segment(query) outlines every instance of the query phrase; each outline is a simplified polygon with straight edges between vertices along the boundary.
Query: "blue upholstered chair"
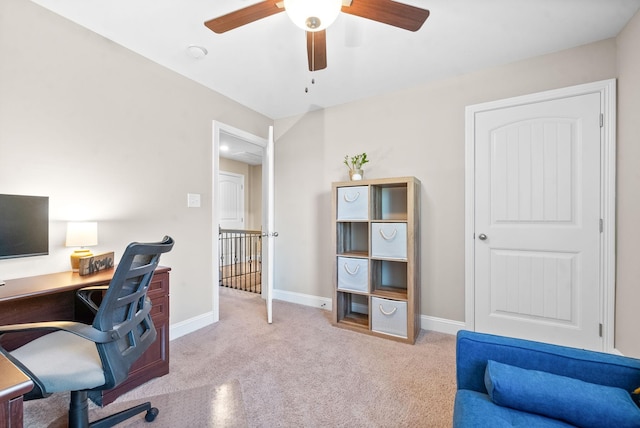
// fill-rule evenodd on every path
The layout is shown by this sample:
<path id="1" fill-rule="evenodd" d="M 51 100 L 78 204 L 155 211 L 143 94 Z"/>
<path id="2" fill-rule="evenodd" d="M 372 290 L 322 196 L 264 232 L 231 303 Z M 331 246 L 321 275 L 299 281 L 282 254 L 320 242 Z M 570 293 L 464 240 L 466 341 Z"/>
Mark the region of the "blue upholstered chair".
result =
<path id="1" fill-rule="evenodd" d="M 68 321 L 58 321 L 0 326 L 0 335 L 11 332 L 24 332 L 36 330 L 52 331 L 9 353 L 0 346 L 0 351 L 4 354 L 28 375 L 35 385 L 32 391 L 25 396 L 25 400 L 43 398 L 57 392 L 71 391 L 69 413 L 69 427 L 109 427 L 146 410 L 146 421 L 152 421 L 159 412 L 147 402 L 89 424 L 88 411 L 88 399 L 93 392 L 114 388 L 126 379 L 131 366 L 155 340 L 157 333 L 150 316 L 151 303 L 147 296 L 148 288 L 161 254 L 170 251 L 175 243 L 171 237 L 166 237 L 159 243 L 132 243 L 128 245 L 115 271 L 109 286 L 100 291 L 102 302 L 94 307 L 96 313 L 92 325 Z M 89 297 L 96 289 L 77 291 L 82 300 L 90 302 Z"/>
<path id="2" fill-rule="evenodd" d="M 516 427 L 590 427 L 605 428 L 640 427 L 640 410 L 634 401 L 631 393 L 640 386 L 640 360 L 621 356 L 525 340 L 460 330 L 457 337 L 456 363 L 457 385 L 453 421 L 453 428 Z"/>

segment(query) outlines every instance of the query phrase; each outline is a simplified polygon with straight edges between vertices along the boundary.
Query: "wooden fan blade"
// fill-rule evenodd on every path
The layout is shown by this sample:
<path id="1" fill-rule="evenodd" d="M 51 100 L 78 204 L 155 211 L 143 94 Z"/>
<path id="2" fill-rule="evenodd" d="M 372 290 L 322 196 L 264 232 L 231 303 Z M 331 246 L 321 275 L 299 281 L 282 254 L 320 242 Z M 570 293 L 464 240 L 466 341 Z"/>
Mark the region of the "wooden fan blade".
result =
<path id="1" fill-rule="evenodd" d="M 343 6 L 341 10 L 342 12 L 372 20 L 415 32 L 421 27 L 430 14 L 429 10 L 419 8 L 391 0 L 353 0 L 351 6 Z"/>
<path id="2" fill-rule="evenodd" d="M 315 32 L 306 32 L 307 44 L 307 51 L 309 70 L 315 71 L 327 68 L 326 45 L 326 30 L 322 30 Z"/>
<path id="3" fill-rule="evenodd" d="M 207 28 L 219 34 L 223 33 L 258 20 L 284 11 L 282 0 L 267 0 L 210 20 L 204 23 Z"/>

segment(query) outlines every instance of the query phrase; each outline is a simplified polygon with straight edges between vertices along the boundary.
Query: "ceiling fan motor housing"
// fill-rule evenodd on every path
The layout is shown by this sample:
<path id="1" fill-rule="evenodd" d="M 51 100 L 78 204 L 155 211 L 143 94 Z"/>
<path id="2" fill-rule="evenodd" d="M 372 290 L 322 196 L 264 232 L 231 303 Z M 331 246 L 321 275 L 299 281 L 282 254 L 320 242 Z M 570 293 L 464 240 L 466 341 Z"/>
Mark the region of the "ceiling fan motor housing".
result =
<path id="1" fill-rule="evenodd" d="M 306 26 L 309 30 L 310 31 L 320 27 L 321 26 L 321 22 L 320 18 L 316 17 L 308 17 L 305 22 Z"/>

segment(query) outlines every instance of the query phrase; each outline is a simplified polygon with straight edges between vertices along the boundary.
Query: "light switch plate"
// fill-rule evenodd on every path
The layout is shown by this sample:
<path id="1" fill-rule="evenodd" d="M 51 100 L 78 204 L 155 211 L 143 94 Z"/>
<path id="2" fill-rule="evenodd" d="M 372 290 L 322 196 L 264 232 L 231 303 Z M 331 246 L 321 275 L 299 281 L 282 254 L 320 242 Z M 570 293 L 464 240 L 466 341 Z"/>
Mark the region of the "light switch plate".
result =
<path id="1" fill-rule="evenodd" d="M 199 207 L 201 206 L 200 197 L 202 195 L 193 193 L 188 193 L 187 196 L 187 207 L 194 208 Z"/>

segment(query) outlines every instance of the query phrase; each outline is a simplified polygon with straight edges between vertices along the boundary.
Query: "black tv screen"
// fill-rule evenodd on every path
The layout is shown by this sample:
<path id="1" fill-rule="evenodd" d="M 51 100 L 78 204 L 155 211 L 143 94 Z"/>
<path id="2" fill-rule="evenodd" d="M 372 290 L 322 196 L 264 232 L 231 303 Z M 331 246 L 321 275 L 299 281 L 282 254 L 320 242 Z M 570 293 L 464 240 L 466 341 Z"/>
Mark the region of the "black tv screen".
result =
<path id="1" fill-rule="evenodd" d="M 0 194 L 0 259 L 43 255 L 47 255 L 49 251 L 49 197 Z"/>

